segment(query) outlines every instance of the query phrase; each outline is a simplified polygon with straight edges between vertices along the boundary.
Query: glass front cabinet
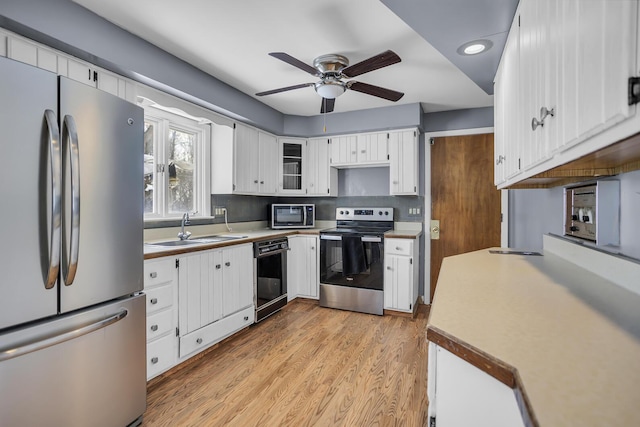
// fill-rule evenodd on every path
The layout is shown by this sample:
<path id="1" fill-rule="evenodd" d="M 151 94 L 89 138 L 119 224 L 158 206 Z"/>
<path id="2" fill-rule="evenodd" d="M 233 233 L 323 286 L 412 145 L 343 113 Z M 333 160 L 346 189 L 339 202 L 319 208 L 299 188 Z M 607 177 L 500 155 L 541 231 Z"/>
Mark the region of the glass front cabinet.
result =
<path id="1" fill-rule="evenodd" d="M 292 138 L 279 138 L 280 164 L 280 193 L 304 194 L 306 189 L 303 176 L 305 164 L 306 139 Z"/>

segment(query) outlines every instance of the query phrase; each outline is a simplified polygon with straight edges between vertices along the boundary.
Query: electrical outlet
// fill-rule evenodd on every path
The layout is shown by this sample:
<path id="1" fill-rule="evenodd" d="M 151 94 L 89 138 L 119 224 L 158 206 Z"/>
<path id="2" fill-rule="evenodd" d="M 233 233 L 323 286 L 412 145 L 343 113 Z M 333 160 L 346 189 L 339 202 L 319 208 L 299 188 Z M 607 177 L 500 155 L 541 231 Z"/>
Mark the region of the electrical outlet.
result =
<path id="1" fill-rule="evenodd" d="M 416 208 L 416 214 L 419 215 L 420 215 L 421 211 L 421 210 L 420 208 Z"/>
<path id="2" fill-rule="evenodd" d="M 226 209 L 225 207 L 214 207 L 214 216 L 217 216 L 222 215 L 225 213 Z"/>

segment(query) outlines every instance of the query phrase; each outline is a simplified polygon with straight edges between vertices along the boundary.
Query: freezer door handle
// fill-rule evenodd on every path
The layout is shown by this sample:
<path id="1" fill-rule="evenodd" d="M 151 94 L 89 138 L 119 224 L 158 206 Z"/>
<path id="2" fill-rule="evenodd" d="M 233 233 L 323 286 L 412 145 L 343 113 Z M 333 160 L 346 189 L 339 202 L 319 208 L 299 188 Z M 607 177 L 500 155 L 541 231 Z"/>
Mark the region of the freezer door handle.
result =
<path id="1" fill-rule="evenodd" d="M 128 309 L 123 309 L 119 312 L 92 324 L 68 331 L 40 340 L 22 345 L 15 348 L 4 348 L 0 349 L 0 362 L 41 350 L 79 337 L 104 328 L 117 322 L 125 318 L 128 314 Z"/>
<path id="2" fill-rule="evenodd" d="M 65 115 L 62 128 L 62 138 L 63 142 L 69 141 L 68 149 L 70 154 L 70 170 L 71 192 L 71 229 L 68 265 L 64 275 L 65 286 L 70 286 L 74 281 L 77 269 L 79 250 L 80 210 L 80 182 L 79 159 L 79 144 L 76 124 L 74 118 L 69 115 Z"/>
<path id="3" fill-rule="evenodd" d="M 51 180 L 51 213 L 50 236 L 50 245 L 49 264 L 45 288 L 50 289 L 54 287 L 58 276 L 60 264 L 61 228 L 61 205 L 62 177 L 61 173 L 62 161 L 60 142 L 60 136 L 56 114 L 51 110 L 47 109 L 44 114 L 48 130 L 48 138 L 50 154 Z"/>

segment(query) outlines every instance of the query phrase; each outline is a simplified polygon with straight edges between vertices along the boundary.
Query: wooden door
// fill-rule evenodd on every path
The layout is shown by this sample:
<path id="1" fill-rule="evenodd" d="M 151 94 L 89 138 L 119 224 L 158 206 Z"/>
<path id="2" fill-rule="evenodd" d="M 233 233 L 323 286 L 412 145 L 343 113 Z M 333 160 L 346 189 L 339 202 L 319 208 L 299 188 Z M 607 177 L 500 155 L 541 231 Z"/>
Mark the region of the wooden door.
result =
<path id="1" fill-rule="evenodd" d="M 431 186 L 432 208 L 431 219 L 440 221 L 440 240 L 431 240 L 431 301 L 433 298 L 441 264 L 444 257 L 491 247 L 500 247 L 500 233 L 501 197 L 493 182 L 493 157 L 494 147 L 493 134 L 459 136 L 436 138 L 431 148 Z"/>

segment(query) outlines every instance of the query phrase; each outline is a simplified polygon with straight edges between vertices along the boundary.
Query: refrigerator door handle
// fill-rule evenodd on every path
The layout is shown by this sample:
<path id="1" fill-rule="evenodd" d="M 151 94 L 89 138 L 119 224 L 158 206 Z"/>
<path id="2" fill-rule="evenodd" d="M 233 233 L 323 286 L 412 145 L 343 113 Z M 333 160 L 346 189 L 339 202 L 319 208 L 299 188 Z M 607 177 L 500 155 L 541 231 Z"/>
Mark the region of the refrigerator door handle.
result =
<path id="1" fill-rule="evenodd" d="M 49 264 L 45 288 L 49 289 L 53 288 L 58 277 L 60 262 L 61 234 L 61 205 L 62 177 L 61 173 L 62 161 L 60 142 L 60 135 L 56 115 L 52 110 L 46 109 L 44 115 L 48 130 L 48 138 L 50 154 L 51 180 L 51 213 L 50 236 L 50 243 Z"/>
<path id="2" fill-rule="evenodd" d="M 80 213 L 80 182 L 79 159 L 79 143 L 76 124 L 74 118 L 69 115 L 65 115 L 62 128 L 62 136 L 63 142 L 69 141 L 70 163 L 71 197 L 71 231 L 68 266 L 65 272 L 64 282 L 66 286 L 72 285 L 76 275 L 79 251 Z"/>
<path id="3" fill-rule="evenodd" d="M 125 318 L 128 314 L 128 310 L 123 308 L 120 312 L 116 313 L 94 323 L 40 340 L 26 344 L 13 348 L 6 348 L 0 349 L 0 362 L 21 356 L 50 347 L 54 346 L 104 328 L 117 322 Z"/>

